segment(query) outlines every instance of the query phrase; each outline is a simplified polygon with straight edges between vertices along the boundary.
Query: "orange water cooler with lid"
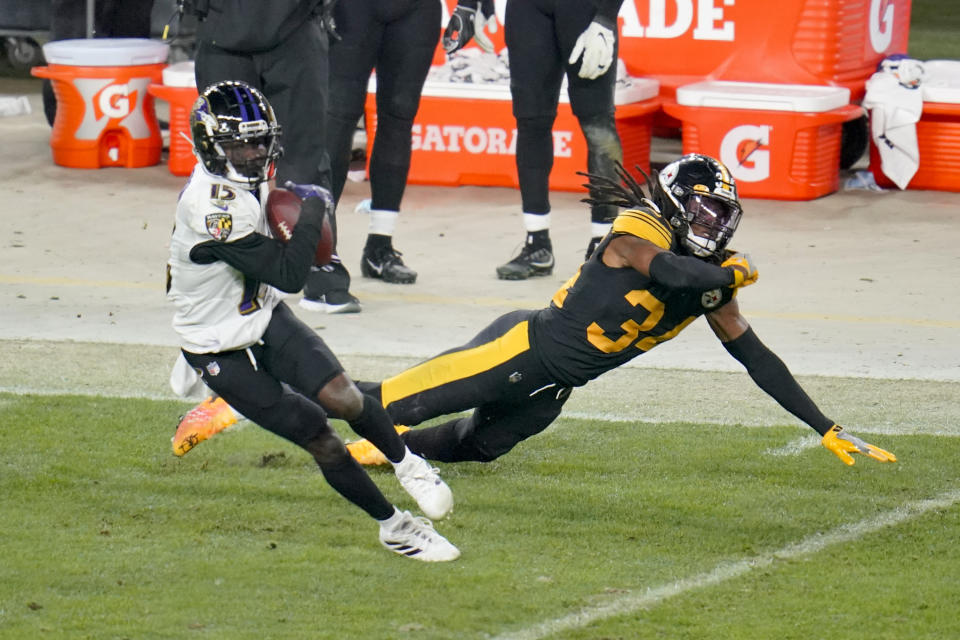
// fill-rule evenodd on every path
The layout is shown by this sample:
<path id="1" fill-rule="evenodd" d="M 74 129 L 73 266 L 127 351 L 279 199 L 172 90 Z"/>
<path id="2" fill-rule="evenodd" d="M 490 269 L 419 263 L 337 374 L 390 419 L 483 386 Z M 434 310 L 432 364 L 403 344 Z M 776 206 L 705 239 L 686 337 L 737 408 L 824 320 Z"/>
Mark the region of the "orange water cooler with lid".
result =
<path id="1" fill-rule="evenodd" d="M 57 112 L 50 141 L 54 163 L 72 168 L 139 167 L 156 165 L 160 160 L 162 141 L 155 113 L 153 99 L 146 90 L 152 82 L 160 82 L 168 53 L 168 45 L 148 39 L 130 38 L 99 38 L 55 41 L 42 46 L 48 66 L 32 68 L 32 75 L 52 80 L 57 103 Z"/>
<path id="2" fill-rule="evenodd" d="M 148 90 L 150 94 L 169 103 L 169 141 L 168 168 L 172 174 L 180 176 L 190 175 L 196 163 L 189 127 L 190 109 L 199 96 L 196 85 L 194 60 L 187 60 L 166 67 L 162 74 L 163 84 L 150 84 Z"/>
<path id="3" fill-rule="evenodd" d="M 717 158 L 731 170 L 741 196 L 789 200 L 804 200 L 816 198 L 836 191 L 839 185 L 839 169 L 842 123 L 860 117 L 864 111 L 860 106 L 849 104 L 850 91 L 843 87 L 712 81 L 706 81 L 677 88 L 676 104 L 664 104 L 665 111 L 682 122 L 683 153 L 704 153 Z"/>
<path id="4" fill-rule="evenodd" d="M 919 157 L 919 167 L 907 186 L 908 189 L 924 189 L 960 192 L 960 60 L 932 60 L 925 62 L 925 76 L 920 86 L 923 97 L 923 105 L 920 119 L 916 124 L 917 150 Z M 892 188 L 896 185 L 884 174 L 880 154 L 875 141 L 870 139 L 870 168 L 879 186 Z"/>

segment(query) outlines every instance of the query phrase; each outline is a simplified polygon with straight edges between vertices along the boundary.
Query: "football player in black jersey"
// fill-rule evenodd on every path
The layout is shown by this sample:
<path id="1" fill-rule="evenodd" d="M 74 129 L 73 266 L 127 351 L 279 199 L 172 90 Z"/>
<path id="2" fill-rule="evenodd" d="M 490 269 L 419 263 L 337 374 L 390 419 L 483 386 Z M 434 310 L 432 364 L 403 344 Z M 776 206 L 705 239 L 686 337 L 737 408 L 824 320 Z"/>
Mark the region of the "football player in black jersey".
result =
<path id="1" fill-rule="evenodd" d="M 758 271 L 747 255 L 726 250 L 742 214 L 736 186 L 726 167 L 711 157 L 691 153 L 666 166 L 654 180 L 647 180 L 652 202 L 629 174 L 619 168 L 621 182 L 599 179 L 600 187 L 590 199 L 625 207 L 590 257 L 555 294 L 548 308 L 516 311 L 500 316 L 467 344 L 447 351 L 378 384 L 360 385 L 366 392 L 378 398 L 396 424 L 414 426 L 434 417 L 473 409 L 472 413 L 433 427 L 405 431 L 402 436 L 410 450 L 427 459 L 447 462 L 492 460 L 511 450 L 517 443 L 546 429 L 558 416 L 573 387 L 577 387 L 672 338 L 703 314 L 728 352 L 744 365 L 754 382 L 784 408 L 821 434 L 823 445 L 850 466 L 855 452 L 885 463 L 897 460 L 892 454 L 849 434 L 817 408 L 784 364 L 755 334 L 738 309 L 737 292 L 757 280 Z M 361 463 L 376 464 L 383 460 L 372 444 L 361 439 L 347 447 Z"/>

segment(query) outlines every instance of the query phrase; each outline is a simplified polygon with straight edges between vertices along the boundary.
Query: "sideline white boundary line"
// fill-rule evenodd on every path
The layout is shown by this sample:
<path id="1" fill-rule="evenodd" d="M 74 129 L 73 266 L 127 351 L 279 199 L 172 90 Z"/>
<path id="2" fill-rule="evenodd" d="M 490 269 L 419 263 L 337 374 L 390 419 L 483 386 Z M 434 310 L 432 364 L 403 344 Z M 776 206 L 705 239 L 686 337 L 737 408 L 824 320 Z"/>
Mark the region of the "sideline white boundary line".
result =
<path id="1" fill-rule="evenodd" d="M 7 393 L 17 395 L 36 395 L 40 396 L 73 395 L 88 397 L 101 397 L 113 399 L 141 399 L 161 401 L 177 401 L 187 403 L 199 403 L 203 398 L 185 399 L 177 397 L 172 394 L 142 393 L 135 394 L 105 391 L 92 391 L 88 388 L 42 389 L 19 387 L 0 386 L 0 393 Z M 616 423 L 656 423 L 662 420 L 654 416 L 633 415 L 629 417 L 608 412 L 596 412 L 568 411 L 561 414 L 559 420 L 569 419 Z M 880 428 L 858 427 L 854 431 L 859 434 L 899 436 L 910 435 L 925 435 L 951 437 L 960 437 L 960 430 L 937 429 L 899 429 L 887 427 Z M 780 447 L 767 449 L 761 454 L 780 457 L 798 455 L 804 451 L 819 445 L 820 441 L 815 435 L 805 435 Z M 782 420 L 744 424 L 737 420 L 716 420 L 708 421 L 701 418 L 691 419 L 699 424 L 712 425 L 737 425 L 746 428 L 763 428 L 784 425 Z M 556 429 L 558 421 L 550 427 Z"/>
<path id="2" fill-rule="evenodd" d="M 601 422 L 630 424 L 642 422 L 656 424 L 664 420 L 655 416 L 637 414 L 628 416 L 607 412 L 564 411 L 550 428 L 556 428 L 557 423 L 566 419 L 587 420 Z M 900 429 L 888 426 L 880 427 L 861 426 L 849 427 L 856 434 L 887 435 L 892 436 L 915 435 L 926 435 L 952 437 L 960 437 L 960 426 L 956 429 L 932 428 L 918 428 Z M 703 416 L 686 419 L 685 421 L 714 426 L 736 426 L 746 428 L 760 428 L 790 426 L 788 422 L 791 418 L 771 418 L 767 420 L 744 423 L 738 418 L 704 420 Z M 795 455 L 820 444 L 820 438 L 811 429 L 808 433 L 780 447 L 764 450 L 763 455 L 785 456 Z M 810 429 L 798 422 L 798 430 Z M 677 422 L 672 417 L 669 422 Z"/>
<path id="3" fill-rule="evenodd" d="M 627 594 L 600 605 L 589 607 L 560 618 L 549 620 L 520 631 L 495 636 L 492 640 L 538 640 L 566 630 L 581 628 L 595 621 L 632 613 L 644 609 L 649 609 L 675 596 L 721 583 L 771 565 L 778 560 L 786 560 L 812 554 L 834 545 L 856 540 L 887 527 L 896 525 L 935 510 L 950 508 L 960 501 L 960 488 L 943 493 L 933 498 L 907 503 L 897 508 L 857 522 L 841 526 L 822 534 L 815 534 L 780 549 L 735 562 L 727 562 L 717 565 L 713 570 L 666 584 L 649 588 L 643 594 Z"/>
<path id="4" fill-rule="evenodd" d="M 762 455 L 781 457 L 799 455 L 805 451 L 820 446 L 822 440 L 815 433 L 795 439 L 780 447 L 763 450 Z M 857 427 L 854 432 L 875 435 L 903 436 L 908 435 L 924 435 L 942 437 L 960 437 L 960 431 L 941 429 L 892 429 L 888 428 L 874 429 Z"/>
<path id="5" fill-rule="evenodd" d="M 199 403 L 203 398 L 192 399 L 184 399 L 173 395 L 172 393 L 168 395 L 152 393 L 121 393 L 106 391 L 93 391 L 88 388 L 76 388 L 38 389 L 23 387 L 6 387 L 0 386 L 0 393 L 7 393 L 17 395 L 26 395 L 49 396 L 72 395 L 87 397 L 101 397 L 121 400 L 126 399 L 168 401 L 178 401 Z"/>
<path id="6" fill-rule="evenodd" d="M 809 449 L 817 447 L 821 445 L 821 439 L 814 434 L 801 437 L 790 442 L 780 447 L 767 449 L 761 453 L 764 455 L 778 457 L 784 457 L 798 455 Z"/>

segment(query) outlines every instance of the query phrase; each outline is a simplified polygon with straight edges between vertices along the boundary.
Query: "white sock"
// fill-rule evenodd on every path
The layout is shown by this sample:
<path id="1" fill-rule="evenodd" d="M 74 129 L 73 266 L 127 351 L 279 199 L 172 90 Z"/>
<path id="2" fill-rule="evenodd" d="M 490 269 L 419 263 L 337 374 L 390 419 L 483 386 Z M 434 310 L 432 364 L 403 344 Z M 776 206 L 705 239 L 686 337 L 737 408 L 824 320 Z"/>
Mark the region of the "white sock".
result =
<path id="1" fill-rule="evenodd" d="M 545 230 L 549 230 L 550 226 L 550 214 L 539 214 L 523 213 L 523 221 L 526 232 L 533 232 Z"/>
<path id="2" fill-rule="evenodd" d="M 603 223 L 591 222 L 591 237 L 603 237 L 609 232 L 612 227 L 612 223 Z"/>
<path id="3" fill-rule="evenodd" d="M 396 226 L 399 212 L 386 210 L 375 210 L 371 209 L 369 213 L 369 219 L 368 234 L 393 236 Z"/>
<path id="4" fill-rule="evenodd" d="M 391 461 L 390 462 L 395 469 L 405 463 L 403 462 L 408 462 L 412 459 L 411 456 L 413 456 L 412 452 L 405 445 L 404 450 L 404 454 L 400 461 L 395 462 Z"/>
<path id="5" fill-rule="evenodd" d="M 382 520 L 378 520 L 382 529 L 392 530 L 402 521 L 404 514 L 394 505 L 394 513 L 389 518 Z"/>

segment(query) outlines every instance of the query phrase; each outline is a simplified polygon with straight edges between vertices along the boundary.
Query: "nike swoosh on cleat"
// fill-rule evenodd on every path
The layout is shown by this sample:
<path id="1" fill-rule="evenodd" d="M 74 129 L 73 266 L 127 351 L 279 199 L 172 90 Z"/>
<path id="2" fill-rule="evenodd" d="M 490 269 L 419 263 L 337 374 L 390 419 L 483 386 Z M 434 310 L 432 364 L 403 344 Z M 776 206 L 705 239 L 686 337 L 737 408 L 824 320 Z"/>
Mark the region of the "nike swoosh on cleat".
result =
<path id="1" fill-rule="evenodd" d="M 367 265 L 379 275 L 382 275 L 383 269 L 383 264 L 378 265 L 372 262 L 369 258 L 365 258 Z"/>

